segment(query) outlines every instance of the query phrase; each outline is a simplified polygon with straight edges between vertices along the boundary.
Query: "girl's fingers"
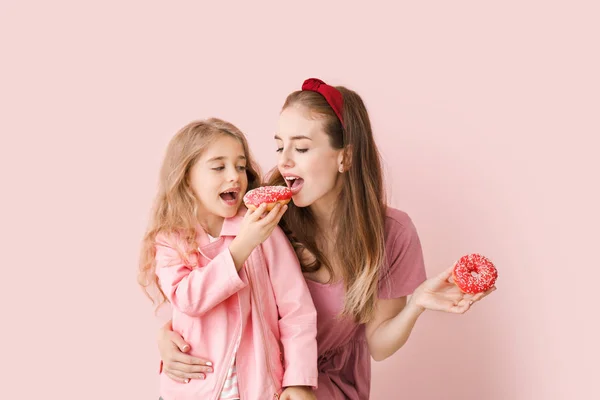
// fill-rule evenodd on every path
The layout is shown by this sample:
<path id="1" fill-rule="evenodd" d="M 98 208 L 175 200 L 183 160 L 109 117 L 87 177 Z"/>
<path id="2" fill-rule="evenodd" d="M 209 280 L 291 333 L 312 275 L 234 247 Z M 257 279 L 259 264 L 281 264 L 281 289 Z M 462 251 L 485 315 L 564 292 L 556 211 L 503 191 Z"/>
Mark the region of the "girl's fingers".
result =
<path id="1" fill-rule="evenodd" d="M 271 212 L 268 217 L 269 218 L 268 223 L 268 224 L 273 225 L 273 227 L 278 224 L 286 210 L 287 210 L 287 205 L 283 205 L 277 204 L 278 209 L 276 211 L 275 207 Z"/>
<path id="2" fill-rule="evenodd" d="M 288 207 L 287 205 L 283 205 L 280 209 L 280 210 L 277 217 L 277 221 L 281 220 L 281 219 L 285 213 L 287 211 Z"/>
<path id="3" fill-rule="evenodd" d="M 250 219 L 254 221 L 258 221 L 262 216 L 266 209 L 266 203 L 262 203 L 259 207 L 254 210 L 250 216 Z"/>
<path id="4" fill-rule="evenodd" d="M 277 203 L 268 213 L 262 220 L 263 224 L 266 225 L 273 223 L 273 222 L 279 213 L 281 208 L 281 204 Z"/>

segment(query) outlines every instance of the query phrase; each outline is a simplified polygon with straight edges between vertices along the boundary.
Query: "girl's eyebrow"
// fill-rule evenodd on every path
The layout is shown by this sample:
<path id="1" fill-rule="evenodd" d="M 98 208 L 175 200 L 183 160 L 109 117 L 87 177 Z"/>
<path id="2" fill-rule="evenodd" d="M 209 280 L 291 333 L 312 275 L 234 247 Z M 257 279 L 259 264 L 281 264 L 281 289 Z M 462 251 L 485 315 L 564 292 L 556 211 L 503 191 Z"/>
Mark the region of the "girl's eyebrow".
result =
<path id="1" fill-rule="evenodd" d="M 207 162 L 220 161 L 225 159 L 227 157 L 223 156 L 216 156 L 218 157 L 214 157 L 208 160 L 207 161 Z M 242 155 L 240 155 L 239 157 L 238 155 L 238 160 L 246 160 L 246 157 Z"/>

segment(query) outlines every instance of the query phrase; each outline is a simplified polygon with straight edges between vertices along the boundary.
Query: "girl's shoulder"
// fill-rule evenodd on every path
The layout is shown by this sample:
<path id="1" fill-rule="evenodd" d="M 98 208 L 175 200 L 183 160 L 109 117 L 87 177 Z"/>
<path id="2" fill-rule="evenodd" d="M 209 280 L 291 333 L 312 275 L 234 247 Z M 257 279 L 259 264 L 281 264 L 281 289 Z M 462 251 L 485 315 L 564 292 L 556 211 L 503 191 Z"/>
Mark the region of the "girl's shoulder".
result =
<path id="1" fill-rule="evenodd" d="M 188 239 L 188 236 L 193 234 L 195 239 L 196 232 L 191 232 L 187 233 L 182 230 L 172 230 L 168 231 L 161 231 L 156 234 L 155 239 L 155 244 L 165 246 L 176 248 L 186 251 L 190 251 L 193 247 Z"/>

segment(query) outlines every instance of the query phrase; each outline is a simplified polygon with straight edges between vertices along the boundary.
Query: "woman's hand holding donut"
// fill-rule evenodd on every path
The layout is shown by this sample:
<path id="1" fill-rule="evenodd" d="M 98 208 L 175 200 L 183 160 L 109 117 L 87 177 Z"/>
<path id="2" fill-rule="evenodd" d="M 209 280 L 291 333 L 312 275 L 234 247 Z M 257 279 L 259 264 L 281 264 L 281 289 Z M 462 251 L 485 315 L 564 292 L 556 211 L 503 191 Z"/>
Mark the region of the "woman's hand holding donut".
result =
<path id="1" fill-rule="evenodd" d="M 236 267 L 239 271 L 250 254 L 254 249 L 268 238 L 279 222 L 281 218 L 287 209 L 287 205 L 282 206 L 278 204 L 263 217 L 268 204 L 263 203 L 255 210 L 248 209 L 241 224 L 240 232 L 232 242 L 229 248 L 235 263 Z"/>
<path id="2" fill-rule="evenodd" d="M 469 310 L 474 303 L 482 299 L 494 291 L 497 287 L 493 286 L 487 291 L 475 294 L 467 294 L 462 292 L 455 284 L 452 279 L 453 266 L 444 271 L 438 275 L 428 279 L 419 286 L 414 292 L 410 299 L 409 303 L 416 307 L 422 311 L 427 310 L 441 311 L 462 314 Z"/>

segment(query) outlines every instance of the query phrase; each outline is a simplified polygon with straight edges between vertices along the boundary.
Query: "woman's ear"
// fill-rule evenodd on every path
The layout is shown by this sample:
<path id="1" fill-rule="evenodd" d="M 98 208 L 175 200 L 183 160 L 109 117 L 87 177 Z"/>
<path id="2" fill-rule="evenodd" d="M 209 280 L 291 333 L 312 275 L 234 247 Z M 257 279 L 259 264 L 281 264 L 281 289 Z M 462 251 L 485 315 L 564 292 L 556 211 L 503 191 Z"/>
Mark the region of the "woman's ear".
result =
<path id="1" fill-rule="evenodd" d="M 351 168 L 352 162 L 352 149 L 353 151 L 352 145 L 347 145 L 341 152 L 340 150 L 340 154 L 338 158 L 338 163 L 339 167 L 338 169 L 340 173 L 343 173 L 347 171 Z"/>

